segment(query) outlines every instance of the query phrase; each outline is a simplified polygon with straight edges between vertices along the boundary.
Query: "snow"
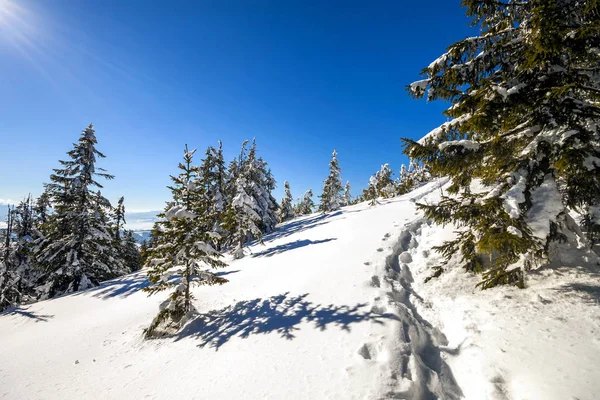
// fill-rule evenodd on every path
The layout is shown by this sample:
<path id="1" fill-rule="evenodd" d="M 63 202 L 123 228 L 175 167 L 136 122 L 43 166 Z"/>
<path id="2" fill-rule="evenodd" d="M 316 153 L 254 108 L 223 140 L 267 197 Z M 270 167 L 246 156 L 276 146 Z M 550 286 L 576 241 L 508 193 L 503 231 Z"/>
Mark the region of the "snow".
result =
<path id="1" fill-rule="evenodd" d="M 438 145 L 440 151 L 444 151 L 447 147 L 452 146 L 459 146 L 464 148 L 464 149 L 476 151 L 480 148 L 480 143 L 470 140 L 457 140 L 455 141 L 449 141 L 443 142 Z"/>
<path id="2" fill-rule="evenodd" d="M 551 174 L 545 176 L 543 184 L 534 190 L 531 197 L 532 205 L 527 214 L 526 221 L 531 229 L 534 236 L 543 239 L 550 233 L 550 221 L 556 221 L 556 217 L 564 208 L 562 201 L 562 197 L 555 181 Z"/>
<path id="3" fill-rule="evenodd" d="M 0 315 L 0 398 L 13 399 L 354 399 L 496 399 L 593 400 L 600 390 L 596 367 L 600 354 L 599 267 L 585 264 L 545 267 L 527 275 L 528 290 L 505 287 L 483 291 L 474 288 L 479 278 L 465 273 L 461 268 L 450 268 L 439 278 L 423 284 L 441 257 L 431 249 L 454 236 L 454 226 L 442 228 L 425 220 L 414 202 L 430 203 L 439 199 L 445 179 L 371 208 L 366 202 L 326 214 L 313 214 L 289 221 L 263 237 L 265 245 L 251 244 L 249 255 L 238 261 L 227 255 L 228 267 L 217 272 L 230 283 L 194 288 L 196 315 L 175 337 L 144 341 L 141 330 L 148 326 L 168 294 L 149 297 L 140 290 L 147 285 L 144 271 L 105 283 L 98 288 L 37 303 Z M 551 182 L 540 189 L 552 198 Z"/>
<path id="4" fill-rule="evenodd" d="M 517 228 L 513 226 L 509 226 L 507 229 L 507 232 L 516 236 L 521 237 L 522 237 L 522 232 Z"/>
<path id="5" fill-rule="evenodd" d="M 440 140 L 441 136 L 446 132 L 454 127 L 463 123 L 470 119 L 472 115 L 468 113 L 445 123 L 438 127 L 434 129 L 417 141 L 419 144 L 423 145 L 429 140 Z"/>
<path id="6" fill-rule="evenodd" d="M 514 219 L 518 219 L 521 213 L 519 205 L 520 204 L 525 202 L 525 196 L 524 192 L 526 188 L 526 177 L 520 174 L 516 174 L 517 176 L 517 180 L 516 184 L 509 189 L 503 196 L 504 201 L 503 206 L 506 213 L 510 215 L 510 217 Z"/>

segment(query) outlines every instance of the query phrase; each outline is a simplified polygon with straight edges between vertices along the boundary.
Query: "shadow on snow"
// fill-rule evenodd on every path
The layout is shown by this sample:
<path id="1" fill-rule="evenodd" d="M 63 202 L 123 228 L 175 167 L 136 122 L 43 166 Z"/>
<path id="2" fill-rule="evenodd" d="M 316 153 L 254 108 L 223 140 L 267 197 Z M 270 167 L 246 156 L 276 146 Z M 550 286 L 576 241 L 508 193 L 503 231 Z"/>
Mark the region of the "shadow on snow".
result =
<path id="1" fill-rule="evenodd" d="M 241 301 L 231 306 L 199 315 L 185 326 L 183 330 L 175 336 L 177 341 L 189 337 L 196 339 L 200 341 L 199 347 L 209 346 L 217 350 L 227 342 L 234 337 L 247 338 L 251 335 L 260 334 L 278 333 L 281 337 L 290 340 L 295 338 L 295 331 L 300 330 L 299 325 L 304 322 L 312 323 L 316 329 L 323 330 L 330 326 L 334 326 L 342 330 L 350 331 L 352 324 L 368 321 L 379 324 L 384 324 L 386 320 L 398 320 L 397 316 L 388 313 L 380 314 L 364 309 L 368 304 L 358 304 L 354 306 L 340 306 L 315 304 L 307 300 L 308 294 L 291 297 L 288 292 L 277 296 Z"/>
<path id="2" fill-rule="evenodd" d="M 0 317 L 13 315 L 16 316 L 22 316 L 31 319 L 36 321 L 34 322 L 46 322 L 50 319 L 54 317 L 54 315 L 50 315 L 40 314 L 30 311 L 30 306 L 29 308 L 19 307 L 14 308 L 10 308 L 0 313 Z"/>
<path id="3" fill-rule="evenodd" d="M 308 245 L 324 243 L 332 241 L 337 240 L 337 238 L 327 238 L 329 239 L 317 240 L 313 241 L 308 239 L 301 240 L 297 240 L 293 242 L 290 242 L 270 248 L 266 250 L 253 254 L 253 257 L 270 257 L 274 255 L 298 248 L 308 246 Z"/>

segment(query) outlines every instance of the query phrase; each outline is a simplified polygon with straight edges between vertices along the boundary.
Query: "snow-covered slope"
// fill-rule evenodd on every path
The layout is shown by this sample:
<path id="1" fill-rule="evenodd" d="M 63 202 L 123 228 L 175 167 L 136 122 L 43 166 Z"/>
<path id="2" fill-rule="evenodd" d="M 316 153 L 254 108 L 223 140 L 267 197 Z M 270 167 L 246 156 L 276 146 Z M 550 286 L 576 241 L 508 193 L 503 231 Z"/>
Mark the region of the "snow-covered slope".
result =
<path id="1" fill-rule="evenodd" d="M 424 186 L 413 193 L 371 208 L 364 203 L 327 215 L 315 214 L 289 222 L 251 248 L 252 254 L 230 263 L 220 274 L 231 281 L 223 286 L 195 288 L 196 306 L 202 317 L 190 322 L 177 337 L 143 342 L 142 329 L 148 325 L 166 294 L 149 297 L 139 290 L 146 285 L 144 271 L 106 283 L 97 289 L 38 303 L 0 316 L 0 399 L 292 399 L 461 399 L 594 399 L 600 391 L 596 360 L 600 360 L 598 297 L 598 270 L 590 267 L 545 269 L 530 278 L 531 288 L 525 291 L 505 287 L 482 292 L 472 289 L 477 280 L 455 270 L 426 285 L 422 283 L 431 264 L 438 261 L 430 248 L 452 233 L 431 225 L 417 212 L 414 201 L 436 201 L 440 182 Z"/>

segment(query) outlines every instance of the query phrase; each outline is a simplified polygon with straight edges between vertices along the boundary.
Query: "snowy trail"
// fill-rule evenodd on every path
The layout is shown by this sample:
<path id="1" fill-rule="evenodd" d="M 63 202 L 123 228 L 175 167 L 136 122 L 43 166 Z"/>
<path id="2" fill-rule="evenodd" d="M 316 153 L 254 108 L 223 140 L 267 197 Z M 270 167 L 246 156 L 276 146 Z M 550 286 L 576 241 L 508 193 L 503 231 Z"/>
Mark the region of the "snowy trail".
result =
<path id="1" fill-rule="evenodd" d="M 396 199 L 376 207 L 360 204 L 329 215 L 314 214 L 286 224 L 265 238 L 265 246 L 251 246 L 252 254 L 241 260 L 228 260 L 230 266 L 220 273 L 231 281 L 220 287 L 195 288 L 196 305 L 203 317 L 189 323 L 177 337 L 145 342 L 141 338 L 142 330 L 151 320 L 164 296 L 148 297 L 139 290 L 147 284 L 142 272 L 110 282 L 90 291 L 34 304 L 14 313 L 0 316 L 0 399 L 107 399 L 138 398 L 163 399 L 176 397 L 202 399 L 383 399 L 391 389 L 385 383 L 395 369 L 396 353 L 392 347 L 402 330 L 404 315 L 393 306 L 382 306 L 389 301 L 384 277 L 386 261 L 394 250 L 394 241 L 417 212 L 410 195 Z M 416 325 L 411 336 L 412 363 L 429 363 L 426 330 Z M 417 384 L 408 398 L 425 398 L 421 393 L 426 385 Z M 381 287 L 374 286 L 371 276 L 381 276 Z M 411 378 L 417 383 L 421 378 L 418 367 Z M 415 194 L 437 190 L 434 184 Z M 409 325 L 419 321 L 415 318 L 407 321 Z"/>
<path id="2" fill-rule="evenodd" d="M 148 283 L 143 272 L 116 279 L 90 291 L 38 303 L 0 315 L 0 399 L 14 400 L 75 399 L 288 399 L 367 400 L 390 399 L 421 400 L 445 399 L 496 400 L 596 400 L 600 391 L 598 364 L 600 357 L 600 268 L 571 256 L 570 266 L 549 266 L 527 276 L 528 290 L 503 287 L 482 291 L 474 288 L 479 279 L 455 267 L 425 285 L 422 281 L 441 260 L 431 248 L 454 235 L 452 226 L 441 228 L 423 219 L 414 202 L 431 202 L 440 196 L 442 181 L 373 207 L 363 203 L 328 215 L 315 214 L 288 222 L 266 237 L 264 245 L 251 246 L 251 254 L 241 260 L 226 260 L 230 265 L 219 273 L 231 281 L 223 286 L 195 288 L 196 306 L 202 316 L 192 321 L 175 337 L 143 342 L 142 332 L 167 294 L 148 297 L 140 290 Z"/>

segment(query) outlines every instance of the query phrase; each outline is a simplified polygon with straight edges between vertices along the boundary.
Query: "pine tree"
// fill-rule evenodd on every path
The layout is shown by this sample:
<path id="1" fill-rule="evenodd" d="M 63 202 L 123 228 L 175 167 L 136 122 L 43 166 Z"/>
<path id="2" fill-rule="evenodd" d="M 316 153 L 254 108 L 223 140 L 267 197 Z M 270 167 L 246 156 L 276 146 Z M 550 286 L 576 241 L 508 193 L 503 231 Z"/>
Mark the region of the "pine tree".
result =
<path id="1" fill-rule="evenodd" d="M 314 212 L 315 206 L 314 202 L 312 199 L 313 194 L 312 189 L 308 189 L 303 195 L 299 201 L 296 207 L 296 215 L 306 215 L 310 214 Z"/>
<path id="2" fill-rule="evenodd" d="M 90 189 L 103 187 L 96 179 L 101 178 L 109 180 L 114 178 L 102 169 L 95 166 L 97 157 L 106 157 L 96 149 L 97 142 L 93 126 L 89 125 L 83 132 L 71 151 L 67 153 L 70 159 L 66 161 L 60 161 L 62 168 L 56 169 L 50 177 L 51 183 L 46 185 L 46 190 L 53 206 L 54 213 L 48 216 L 42 237 L 37 239 L 34 254 L 36 263 L 49 274 L 40 295 L 44 298 L 88 288 L 96 285 L 101 281 L 115 276 L 125 268 L 114 245 L 106 213 L 111 204 L 99 192 Z"/>
<path id="3" fill-rule="evenodd" d="M 124 196 L 119 198 L 117 206 L 113 209 L 113 218 L 115 222 L 115 240 L 120 243 L 122 226 L 126 223 L 125 216 Z"/>
<path id="4" fill-rule="evenodd" d="M 216 232 L 221 236 L 213 241 L 219 250 L 222 243 L 222 236 L 227 233 L 223 227 L 224 213 L 228 205 L 229 201 L 226 196 L 227 173 L 225 170 L 225 163 L 222 151 L 222 144 L 219 140 L 219 148 L 209 147 L 206 151 L 205 156 L 200 167 L 198 183 L 204 191 L 208 210 L 207 221 L 209 228 Z"/>
<path id="5" fill-rule="evenodd" d="M 33 208 L 34 216 L 34 221 L 36 225 L 40 226 L 47 222 L 48 210 L 51 206 L 50 201 L 50 196 L 45 189 L 36 201 Z"/>
<path id="6" fill-rule="evenodd" d="M 341 170 L 337 158 L 337 152 L 335 149 L 332 154 L 332 158 L 329 165 L 330 172 L 328 177 L 324 181 L 319 209 L 319 211 L 326 212 L 338 210 L 343 203 L 342 193 L 343 189 L 341 181 Z"/>
<path id="7" fill-rule="evenodd" d="M 8 212 L 6 234 L 4 238 L 4 245 L 1 249 L 0 258 L 0 312 L 10 307 L 20 305 L 22 295 L 19 289 L 20 277 L 13 263 L 13 251 L 11 243 L 14 225 L 14 214 L 9 205 Z"/>
<path id="8" fill-rule="evenodd" d="M 350 182 L 348 181 L 347 181 L 345 186 L 343 198 L 344 200 L 344 205 L 351 205 L 352 203 L 352 199 Z"/>
<path id="9" fill-rule="evenodd" d="M 234 164 L 236 168 L 235 173 L 236 177 L 232 191 L 232 200 L 228 209 L 226 217 L 226 227 L 230 234 L 230 239 L 234 247 L 233 253 L 235 258 L 244 258 L 244 247 L 247 241 L 253 238 L 262 238 L 262 232 L 260 227 L 263 222 L 261 215 L 264 210 L 254 196 L 256 192 L 255 187 L 256 183 L 253 179 L 254 164 L 248 161 L 246 150 L 247 140 L 242 145 L 238 163 Z"/>
<path id="10" fill-rule="evenodd" d="M 249 183 L 248 192 L 255 200 L 258 205 L 257 211 L 260 218 L 258 226 L 262 233 L 268 233 L 273 230 L 277 222 L 276 212 L 278 208 L 276 200 L 272 197 L 271 192 L 275 187 L 275 181 L 271 174 L 266 162 L 261 158 L 257 157 L 256 141 L 254 139 L 247 156 L 242 166 L 242 172 Z"/>
<path id="11" fill-rule="evenodd" d="M 523 288 L 523 271 L 546 261 L 558 242 L 567 240 L 569 227 L 574 225 L 568 210 L 575 210 L 585 215 L 592 232 L 600 221 L 591 217 L 600 205 L 600 140 L 598 127 L 600 122 L 600 6 L 598 2 L 565 0 L 505 1 L 463 0 L 468 15 L 481 30 L 481 34 L 450 45 L 448 51 L 423 70 L 427 79 L 411 84 L 408 89 L 417 98 L 439 99 L 453 102 L 444 115 L 453 118 L 417 142 L 406 139 L 406 154 L 428 166 L 433 174 L 452 177 L 452 184 L 448 190 L 452 197 L 443 197 L 438 205 L 419 205 L 428 217 L 439 223 L 453 223 L 462 228 L 456 239 L 437 248 L 447 259 L 459 253 L 464 269 L 483 274 L 482 289 L 501 284 L 515 284 Z M 487 188 L 484 192 L 473 193 L 469 187 L 476 178 Z M 436 268 L 436 276 L 444 271 L 443 265 Z"/>
<path id="12" fill-rule="evenodd" d="M 171 177 L 173 185 L 169 187 L 173 196 L 172 201 L 168 202 L 164 212 L 158 215 L 162 219 L 154 226 L 152 245 L 148 250 L 148 256 L 146 264 L 148 268 L 148 278 L 151 285 L 143 290 L 151 295 L 166 290 L 173 289 L 167 300 L 160 305 L 159 312 L 146 331 L 146 337 L 150 338 L 172 333 L 180 329 L 194 311 L 192 302 L 194 298 L 191 289 L 193 285 L 209 285 L 222 284 L 228 281 L 207 269 L 224 267 L 226 264 L 220 260 L 221 254 L 212 247 L 211 242 L 216 233 L 208 230 L 206 217 L 209 210 L 205 201 L 206 192 L 198 183 L 199 168 L 192 165 L 195 150 L 189 151 L 186 145 L 184 156 L 184 162 L 179 164 L 180 175 Z"/>
<path id="13" fill-rule="evenodd" d="M 121 256 L 128 272 L 134 272 L 139 270 L 142 266 L 141 248 L 136 241 L 132 230 L 125 230 L 123 234 L 121 252 Z"/>
<path id="14" fill-rule="evenodd" d="M 284 185 L 285 197 L 282 199 L 280 208 L 279 209 L 279 214 L 278 218 L 280 222 L 284 222 L 289 220 L 295 217 L 295 214 L 293 206 L 293 198 L 290 189 L 289 183 L 285 180 Z"/>

